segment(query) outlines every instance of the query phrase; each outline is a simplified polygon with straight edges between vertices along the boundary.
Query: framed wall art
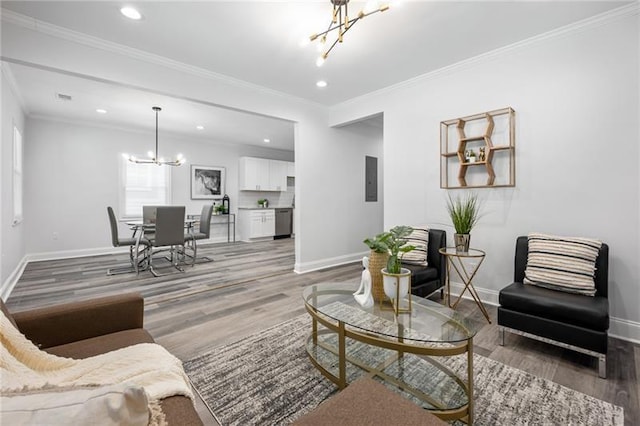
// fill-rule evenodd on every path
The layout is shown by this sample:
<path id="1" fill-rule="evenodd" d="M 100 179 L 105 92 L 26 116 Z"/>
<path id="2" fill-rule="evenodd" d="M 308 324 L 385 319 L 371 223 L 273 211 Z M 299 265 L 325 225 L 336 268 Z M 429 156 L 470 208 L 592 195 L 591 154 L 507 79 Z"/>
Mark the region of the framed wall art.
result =
<path id="1" fill-rule="evenodd" d="M 213 166 L 191 165 L 191 199 L 221 199 L 225 192 L 225 168 Z"/>

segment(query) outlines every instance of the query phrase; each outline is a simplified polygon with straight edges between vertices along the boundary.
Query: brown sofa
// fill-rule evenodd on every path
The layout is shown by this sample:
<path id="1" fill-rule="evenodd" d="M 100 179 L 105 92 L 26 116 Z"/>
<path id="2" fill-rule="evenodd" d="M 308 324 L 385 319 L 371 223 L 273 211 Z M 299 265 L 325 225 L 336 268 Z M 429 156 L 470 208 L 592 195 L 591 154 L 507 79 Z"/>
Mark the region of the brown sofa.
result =
<path id="1" fill-rule="evenodd" d="M 60 356 L 81 359 L 140 343 L 153 343 L 154 339 L 143 327 L 144 301 L 140 293 L 129 294 L 99 298 L 86 301 L 74 302 L 48 307 L 19 312 L 11 314 L 0 299 L 0 306 L 3 312 L 25 336 L 46 352 Z M 183 396 L 174 396 L 161 400 L 161 406 L 169 425 L 203 425 L 191 400 Z"/>

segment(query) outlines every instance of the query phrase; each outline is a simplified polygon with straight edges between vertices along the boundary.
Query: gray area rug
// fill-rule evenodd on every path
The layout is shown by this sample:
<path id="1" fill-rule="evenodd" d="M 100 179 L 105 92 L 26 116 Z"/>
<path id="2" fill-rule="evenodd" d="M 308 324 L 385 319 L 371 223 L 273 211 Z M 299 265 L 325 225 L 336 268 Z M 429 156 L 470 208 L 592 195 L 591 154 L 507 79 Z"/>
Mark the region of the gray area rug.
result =
<path id="1" fill-rule="evenodd" d="M 304 346 L 311 327 L 310 317 L 305 314 L 229 345 L 225 345 L 185 362 L 184 367 L 193 384 L 223 425 L 273 425 L 288 424 L 305 413 L 311 411 L 327 398 L 337 392 L 335 385 L 321 375 L 309 360 Z M 621 408 L 479 355 L 474 354 L 475 425 L 622 425 L 624 416 Z M 434 369 L 420 357 L 406 356 L 403 365 L 392 365 L 387 372 L 393 374 L 393 369 L 400 369 L 405 376 L 417 381 L 434 379 L 422 377 Z M 454 401 L 465 396 L 444 386 L 437 391 L 448 401 Z M 348 352 L 365 356 L 364 351 L 371 350 L 352 342 Z M 457 371 L 465 365 L 462 359 L 452 359 L 449 367 Z M 349 380 L 353 380 L 363 372 L 354 367 L 348 367 Z M 374 348 L 370 356 L 381 356 Z"/>

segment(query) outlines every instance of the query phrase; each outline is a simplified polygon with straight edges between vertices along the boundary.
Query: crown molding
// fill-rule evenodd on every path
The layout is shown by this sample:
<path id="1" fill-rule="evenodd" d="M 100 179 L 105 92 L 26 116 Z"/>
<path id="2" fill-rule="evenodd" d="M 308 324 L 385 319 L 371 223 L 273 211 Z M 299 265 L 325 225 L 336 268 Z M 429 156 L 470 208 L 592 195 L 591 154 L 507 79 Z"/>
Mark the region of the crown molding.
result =
<path id="1" fill-rule="evenodd" d="M 611 23 L 621 19 L 640 14 L 640 0 L 585 19 L 526 39 L 458 62 L 381 89 L 365 94 L 331 106 L 331 108 L 345 107 L 404 88 L 411 87 L 424 82 L 440 78 L 488 62 L 492 60 L 527 48 L 534 45 L 591 29 Z"/>
<path id="2" fill-rule="evenodd" d="M 292 101 L 299 102 L 318 108 L 327 108 L 325 105 L 259 85 L 177 61 L 166 57 L 116 43 L 83 33 L 39 20 L 1 7 L 0 13 L 2 21 L 35 31 L 44 34 L 120 55 L 152 64 L 157 65 L 240 88 L 247 89 L 278 97 Z"/>
<path id="3" fill-rule="evenodd" d="M 21 108 L 24 114 L 28 116 L 30 115 L 30 111 L 20 91 L 12 71 L 7 62 L 0 62 L 0 70 L 5 77 L 9 85 L 11 91 L 15 97 L 18 104 Z"/>

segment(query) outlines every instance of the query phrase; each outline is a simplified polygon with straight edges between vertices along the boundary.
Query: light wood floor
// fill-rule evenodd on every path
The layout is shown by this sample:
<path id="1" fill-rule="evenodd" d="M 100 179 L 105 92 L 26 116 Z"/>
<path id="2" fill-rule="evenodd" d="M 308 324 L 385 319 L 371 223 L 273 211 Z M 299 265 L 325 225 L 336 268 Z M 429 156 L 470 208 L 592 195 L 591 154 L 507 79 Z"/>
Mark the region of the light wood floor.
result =
<path id="1" fill-rule="evenodd" d="M 201 247 L 199 253 L 213 258 L 214 262 L 187 267 L 185 273 L 156 278 L 149 273 L 108 276 L 104 272 L 110 267 L 126 264 L 127 255 L 109 255 L 29 263 L 7 302 L 9 309 L 15 311 L 97 296 L 137 291 L 145 296 L 145 326 L 157 341 L 183 361 L 219 345 L 231 342 L 304 313 L 300 289 L 311 284 L 326 281 L 358 281 L 361 273 L 360 264 L 347 265 L 301 275 L 292 272 L 294 262 L 293 240 L 284 239 L 270 242 L 217 244 Z M 598 379 L 595 358 L 508 333 L 505 347 L 498 345 L 495 307 L 487 306 L 493 322 L 488 324 L 472 300 L 463 300 L 457 308 L 478 325 L 479 331 L 474 340 L 474 349 L 477 353 L 622 407 L 625 411 L 625 426 L 640 424 L 640 346 L 610 337 L 608 360 L 608 380 Z M 197 407 L 206 424 L 216 424 L 200 400 Z M 437 294 L 433 299 L 440 300 Z"/>

